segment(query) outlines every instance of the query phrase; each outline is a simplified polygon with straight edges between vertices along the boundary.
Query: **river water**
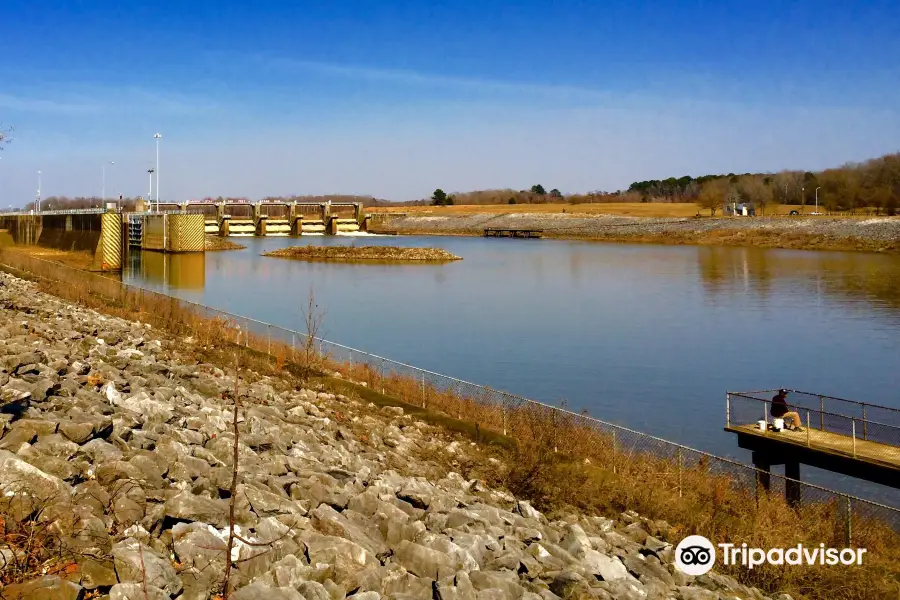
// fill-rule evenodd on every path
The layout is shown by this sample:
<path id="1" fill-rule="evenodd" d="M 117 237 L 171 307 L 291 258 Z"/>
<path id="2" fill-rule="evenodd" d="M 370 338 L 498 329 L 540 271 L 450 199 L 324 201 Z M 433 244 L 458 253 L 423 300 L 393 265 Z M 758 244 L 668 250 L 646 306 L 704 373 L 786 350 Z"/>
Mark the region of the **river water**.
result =
<path id="1" fill-rule="evenodd" d="M 190 255 L 135 254 L 124 276 L 126 281 L 302 332 L 302 310 L 312 287 L 318 304 L 326 309 L 323 338 L 456 377 L 555 404 L 565 401 L 571 409 L 714 453 L 749 462 L 749 453 L 737 448 L 735 435 L 724 432 L 726 392 L 787 387 L 900 408 L 900 258 L 868 254 L 709 247 L 609 244 L 569 241 L 492 239 L 461 237 L 308 237 L 300 238 L 231 238 L 248 246 L 246 250 Z M 464 259 L 440 265 L 387 265 L 312 263 L 259 256 L 263 251 L 300 244 L 374 244 L 441 247 Z M 804 467 L 803 479 L 900 505 L 894 492 Z"/>

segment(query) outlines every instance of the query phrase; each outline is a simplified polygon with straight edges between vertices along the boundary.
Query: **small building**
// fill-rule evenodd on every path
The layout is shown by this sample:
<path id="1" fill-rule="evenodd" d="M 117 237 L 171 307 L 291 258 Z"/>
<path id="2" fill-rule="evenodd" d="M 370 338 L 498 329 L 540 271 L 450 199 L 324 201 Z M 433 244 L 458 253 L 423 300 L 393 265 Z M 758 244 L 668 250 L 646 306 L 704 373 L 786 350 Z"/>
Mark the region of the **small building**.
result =
<path id="1" fill-rule="evenodd" d="M 755 216 L 755 206 L 751 203 L 741 203 L 733 202 L 731 203 L 726 203 L 723 210 L 724 214 L 734 216 Z"/>

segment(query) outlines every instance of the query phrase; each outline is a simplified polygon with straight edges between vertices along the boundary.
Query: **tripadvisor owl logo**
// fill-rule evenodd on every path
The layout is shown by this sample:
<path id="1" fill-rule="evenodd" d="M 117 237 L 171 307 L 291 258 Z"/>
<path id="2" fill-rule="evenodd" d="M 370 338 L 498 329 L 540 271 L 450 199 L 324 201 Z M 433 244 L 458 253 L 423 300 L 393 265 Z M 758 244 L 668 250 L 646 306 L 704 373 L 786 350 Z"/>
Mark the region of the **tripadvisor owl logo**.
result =
<path id="1" fill-rule="evenodd" d="M 675 565 L 679 570 L 688 575 L 697 576 L 705 574 L 711 570 L 715 562 L 716 557 L 715 548 L 711 541 L 701 535 L 692 535 L 683 539 L 675 549 Z"/>
<path id="2" fill-rule="evenodd" d="M 827 548 L 823 542 L 816 546 L 805 546 L 801 544 L 788 548 L 772 548 L 767 550 L 748 546 L 748 544 L 721 543 L 717 545 L 721 551 L 720 558 L 724 566 L 739 565 L 751 570 L 765 564 L 778 566 L 787 565 L 862 565 L 866 548 Z M 690 535 L 682 540 L 675 549 L 675 566 L 683 573 L 693 576 L 703 575 L 712 569 L 716 561 L 716 549 L 711 541 L 701 535 Z"/>

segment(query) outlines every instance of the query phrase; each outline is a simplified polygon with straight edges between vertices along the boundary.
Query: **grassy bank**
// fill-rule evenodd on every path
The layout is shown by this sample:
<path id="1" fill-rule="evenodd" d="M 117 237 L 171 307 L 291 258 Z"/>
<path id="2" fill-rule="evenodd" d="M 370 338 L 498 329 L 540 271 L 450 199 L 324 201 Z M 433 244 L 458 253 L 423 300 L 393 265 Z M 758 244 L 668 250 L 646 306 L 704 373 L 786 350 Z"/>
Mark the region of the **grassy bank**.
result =
<path id="1" fill-rule="evenodd" d="M 842 547 L 845 532 L 841 506 L 832 502 L 808 503 L 796 509 L 788 506 L 780 494 L 757 493 L 753 485 L 700 456 L 671 454 L 665 445 L 657 452 L 638 451 L 634 440 L 599 431 L 577 415 L 534 404 L 504 405 L 478 395 L 485 390 L 440 388 L 428 381 L 321 354 L 301 341 L 279 341 L 270 335 L 237 334 L 234 321 L 206 318 L 202 311 L 176 299 L 125 287 L 113 279 L 97 277 L 0 251 L 2 261 L 36 275 L 44 291 L 113 315 L 149 323 L 181 338 L 191 336 L 197 359 L 226 365 L 240 347 L 243 364 L 259 373 L 295 380 L 314 379 L 337 393 L 352 394 L 375 404 L 395 404 L 480 443 L 464 460 L 443 453 L 429 458 L 449 469 L 505 486 L 518 496 L 529 498 L 547 513 L 568 505 L 591 513 L 608 514 L 631 510 L 660 522 L 655 533 L 675 544 L 688 533 L 700 533 L 711 539 L 764 548 L 820 544 Z M 762 567 L 752 571 L 718 566 L 745 583 L 773 592 L 788 592 L 796 598 L 896 598 L 900 592 L 900 535 L 879 522 L 857 519 L 853 524 L 853 546 L 868 548 L 864 567 Z"/>
<path id="2" fill-rule="evenodd" d="M 308 261 L 376 262 L 443 262 L 461 260 L 461 257 L 452 254 L 442 249 L 405 247 L 375 246 L 299 246 L 280 249 L 264 253 L 263 256 L 285 258 Z"/>

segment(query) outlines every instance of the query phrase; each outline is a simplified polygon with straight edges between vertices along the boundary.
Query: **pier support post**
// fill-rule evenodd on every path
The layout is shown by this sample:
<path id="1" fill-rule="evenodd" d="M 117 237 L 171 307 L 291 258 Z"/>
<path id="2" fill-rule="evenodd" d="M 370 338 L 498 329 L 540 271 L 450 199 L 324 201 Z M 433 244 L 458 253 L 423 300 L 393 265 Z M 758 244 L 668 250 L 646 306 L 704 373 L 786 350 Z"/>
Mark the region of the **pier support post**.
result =
<path id="1" fill-rule="evenodd" d="M 798 461 L 787 460 L 785 464 L 785 475 L 787 479 L 785 483 L 785 497 L 790 507 L 796 507 L 800 505 L 801 501 L 800 466 Z"/>
<path id="2" fill-rule="evenodd" d="M 755 451 L 752 454 L 752 459 L 754 467 L 758 469 L 757 476 L 757 488 L 761 488 L 767 492 L 770 490 L 771 480 L 770 472 L 771 468 L 771 463 L 769 457 L 759 452 Z"/>

